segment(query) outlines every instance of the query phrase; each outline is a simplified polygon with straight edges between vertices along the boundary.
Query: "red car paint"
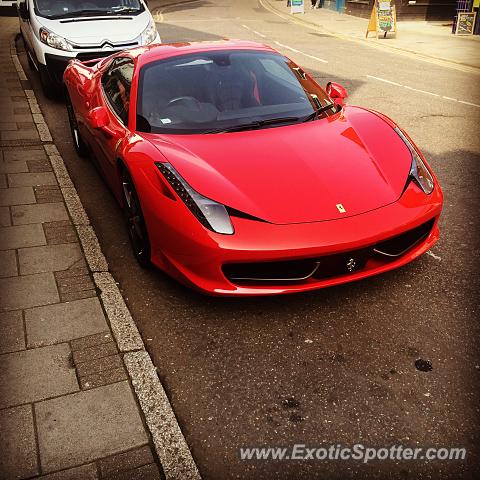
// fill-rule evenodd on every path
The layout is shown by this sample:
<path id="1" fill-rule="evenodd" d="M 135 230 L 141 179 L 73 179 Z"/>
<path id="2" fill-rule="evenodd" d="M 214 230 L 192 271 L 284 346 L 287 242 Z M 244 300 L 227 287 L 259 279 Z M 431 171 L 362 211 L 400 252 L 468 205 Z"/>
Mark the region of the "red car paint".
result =
<path id="1" fill-rule="evenodd" d="M 151 245 L 151 262 L 185 284 L 212 295 L 262 295 L 306 291 L 359 279 L 399 267 L 428 251 L 439 238 L 438 219 L 442 208 L 443 196 L 436 177 L 434 191 L 427 196 L 414 182 L 407 182 L 412 159 L 410 151 L 394 129 L 395 123 L 381 114 L 358 107 L 346 106 L 337 114 L 311 122 L 273 128 L 209 135 L 194 134 L 182 135 L 143 133 L 136 132 L 135 118 L 139 72 L 148 63 L 164 58 L 214 49 L 272 51 L 269 47 L 247 42 L 229 42 L 163 45 L 136 49 L 112 56 L 91 67 L 76 61 L 71 62 L 64 77 L 82 136 L 92 149 L 111 188 L 119 202 L 123 203 L 120 168 L 127 167 L 139 196 Z M 374 245 L 420 226 L 432 220 L 428 234 L 397 258 L 370 255 L 360 268 L 328 276 L 317 276 L 295 281 L 230 281 L 223 272 L 224 265 L 314 259 L 320 263 L 330 255 L 345 254 L 347 260 L 355 260 L 358 251 L 366 249 L 370 252 Z M 233 235 L 218 234 L 202 226 L 176 194 L 153 162 L 169 162 L 197 192 L 248 216 L 230 216 L 235 231 Z M 129 108 L 128 127 L 124 126 L 110 108 L 102 93 L 101 77 L 113 57 L 132 56 L 135 61 Z M 108 112 L 108 119 L 97 119 L 97 107 L 104 107 L 99 113 Z M 346 211 L 341 214 L 337 204 L 342 204 Z"/>

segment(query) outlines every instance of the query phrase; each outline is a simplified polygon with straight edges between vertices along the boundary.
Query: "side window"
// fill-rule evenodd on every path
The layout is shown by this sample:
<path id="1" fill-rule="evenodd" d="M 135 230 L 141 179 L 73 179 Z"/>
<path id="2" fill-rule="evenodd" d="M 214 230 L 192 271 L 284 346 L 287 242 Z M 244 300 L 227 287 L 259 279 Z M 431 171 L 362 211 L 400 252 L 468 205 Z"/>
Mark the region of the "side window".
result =
<path id="1" fill-rule="evenodd" d="M 102 83 L 105 95 L 112 108 L 120 118 L 125 125 L 128 123 L 128 117 L 131 85 L 134 67 L 133 60 L 129 58 L 116 58 L 102 77 Z"/>

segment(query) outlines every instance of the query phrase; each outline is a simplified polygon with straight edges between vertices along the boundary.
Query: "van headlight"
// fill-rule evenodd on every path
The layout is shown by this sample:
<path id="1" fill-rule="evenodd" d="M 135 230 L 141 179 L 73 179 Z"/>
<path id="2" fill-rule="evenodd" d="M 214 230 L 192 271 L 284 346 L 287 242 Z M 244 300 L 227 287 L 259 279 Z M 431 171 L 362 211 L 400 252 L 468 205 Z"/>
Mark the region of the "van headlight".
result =
<path id="1" fill-rule="evenodd" d="M 147 27 L 141 35 L 141 44 L 144 45 L 148 45 L 152 43 L 156 38 L 157 34 L 157 30 L 156 26 L 154 22 L 150 21 L 148 26 Z"/>
<path id="2" fill-rule="evenodd" d="M 39 35 L 41 42 L 53 48 L 65 51 L 72 51 L 73 49 L 70 43 L 66 39 L 62 37 L 57 35 L 43 27 L 40 28 Z"/>

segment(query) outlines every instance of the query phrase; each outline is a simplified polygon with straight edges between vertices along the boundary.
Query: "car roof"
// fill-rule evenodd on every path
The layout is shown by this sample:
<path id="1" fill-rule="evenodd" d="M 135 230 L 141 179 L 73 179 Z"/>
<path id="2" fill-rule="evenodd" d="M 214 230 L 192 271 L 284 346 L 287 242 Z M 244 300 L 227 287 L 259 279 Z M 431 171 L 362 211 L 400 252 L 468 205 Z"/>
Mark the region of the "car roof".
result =
<path id="1" fill-rule="evenodd" d="M 277 52 L 269 46 L 255 42 L 236 40 L 221 40 L 217 41 L 195 42 L 184 42 L 161 44 L 157 44 L 146 47 L 140 47 L 126 51 L 128 54 L 137 59 L 140 66 L 162 59 L 170 57 L 208 51 L 219 51 L 244 50 Z"/>

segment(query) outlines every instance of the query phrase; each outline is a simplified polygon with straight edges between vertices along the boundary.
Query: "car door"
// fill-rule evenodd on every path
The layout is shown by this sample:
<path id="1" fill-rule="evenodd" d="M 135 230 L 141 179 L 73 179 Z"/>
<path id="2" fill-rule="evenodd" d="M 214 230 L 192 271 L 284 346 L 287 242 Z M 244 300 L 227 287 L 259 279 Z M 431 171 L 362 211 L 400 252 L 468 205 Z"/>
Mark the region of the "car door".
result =
<path id="1" fill-rule="evenodd" d="M 108 113 L 108 124 L 103 128 L 96 131 L 91 143 L 94 154 L 102 171 L 113 190 L 117 193 L 118 185 L 117 151 L 123 139 L 129 134 L 128 121 L 131 86 L 134 68 L 134 61 L 129 57 L 116 57 L 101 75 L 94 103 L 107 109 Z"/>

